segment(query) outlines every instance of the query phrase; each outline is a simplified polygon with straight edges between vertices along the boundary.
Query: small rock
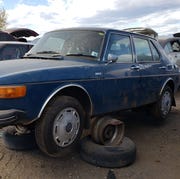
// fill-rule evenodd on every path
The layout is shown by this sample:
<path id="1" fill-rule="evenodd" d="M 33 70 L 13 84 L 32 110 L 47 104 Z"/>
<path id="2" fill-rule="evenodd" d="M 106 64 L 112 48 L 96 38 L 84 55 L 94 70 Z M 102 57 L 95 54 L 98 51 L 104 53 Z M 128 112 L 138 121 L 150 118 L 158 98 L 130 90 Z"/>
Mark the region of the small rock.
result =
<path id="1" fill-rule="evenodd" d="M 116 177 L 113 171 L 111 170 L 109 170 L 107 175 L 107 179 L 116 179 Z"/>

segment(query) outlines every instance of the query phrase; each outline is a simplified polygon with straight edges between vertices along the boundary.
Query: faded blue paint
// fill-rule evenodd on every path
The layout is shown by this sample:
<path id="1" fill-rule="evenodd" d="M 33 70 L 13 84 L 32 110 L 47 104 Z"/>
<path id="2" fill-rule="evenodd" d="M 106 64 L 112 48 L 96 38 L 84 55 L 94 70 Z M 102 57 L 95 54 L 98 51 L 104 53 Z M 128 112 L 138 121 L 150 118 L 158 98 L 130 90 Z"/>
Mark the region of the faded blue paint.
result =
<path id="1" fill-rule="evenodd" d="M 154 102 L 158 99 L 158 96 L 164 84 L 168 79 L 172 79 L 176 90 L 179 84 L 179 69 L 172 65 L 170 70 L 160 68 L 166 66 L 170 63 L 163 53 L 161 55 L 161 62 L 151 63 L 137 63 L 136 61 L 134 48 L 132 46 L 133 52 L 133 63 L 107 63 L 104 59 L 104 55 L 106 51 L 109 36 L 110 32 L 133 35 L 132 33 L 103 29 L 105 33 L 104 42 L 99 59 L 93 60 L 88 57 L 65 57 L 58 59 L 26 59 L 0 62 L 0 86 L 5 85 L 27 85 L 27 93 L 24 98 L 14 99 L 0 99 L 0 110 L 17 109 L 25 112 L 29 121 L 36 119 L 49 99 L 52 94 L 67 85 L 80 86 L 85 89 L 89 96 L 92 103 L 92 116 L 119 110 L 127 109 L 137 107 Z M 139 66 L 138 70 L 133 68 Z"/>

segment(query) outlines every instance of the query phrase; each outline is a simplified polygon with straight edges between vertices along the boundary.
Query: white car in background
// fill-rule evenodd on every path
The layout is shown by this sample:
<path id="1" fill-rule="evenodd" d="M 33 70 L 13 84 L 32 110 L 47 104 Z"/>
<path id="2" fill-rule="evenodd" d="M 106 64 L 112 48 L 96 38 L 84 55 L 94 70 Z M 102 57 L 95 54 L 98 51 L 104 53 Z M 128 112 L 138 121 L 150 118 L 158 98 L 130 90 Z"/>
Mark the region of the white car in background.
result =
<path id="1" fill-rule="evenodd" d="M 180 67 L 180 37 L 176 36 L 175 36 L 171 38 L 161 39 L 159 39 L 159 42 L 169 57 L 172 62 L 176 64 Z"/>
<path id="2" fill-rule="evenodd" d="M 25 54 L 26 53 L 33 47 L 33 44 L 28 42 L 11 41 L 0 41 L 0 61 L 5 60 L 15 59 L 19 59 L 23 57 Z"/>
<path id="3" fill-rule="evenodd" d="M 10 28 L 12 29 L 7 29 L 4 31 L 0 31 L 0 61 L 4 60 L 17 59 L 22 58 L 25 54 L 27 52 L 32 48 L 33 44 L 32 42 L 28 42 L 27 38 L 33 36 L 33 37 L 37 37 L 39 34 L 36 32 L 30 29 L 24 28 Z"/>

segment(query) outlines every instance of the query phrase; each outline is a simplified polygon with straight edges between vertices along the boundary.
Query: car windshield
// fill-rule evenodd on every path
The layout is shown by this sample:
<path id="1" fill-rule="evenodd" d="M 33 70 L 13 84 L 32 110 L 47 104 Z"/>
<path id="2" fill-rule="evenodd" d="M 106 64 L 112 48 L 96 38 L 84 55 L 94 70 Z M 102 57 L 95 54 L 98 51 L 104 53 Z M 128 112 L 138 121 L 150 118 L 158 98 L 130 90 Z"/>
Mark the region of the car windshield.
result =
<path id="1" fill-rule="evenodd" d="M 104 33 L 103 31 L 83 30 L 58 30 L 60 31 L 56 31 L 50 32 L 45 34 L 34 47 L 29 52 L 26 56 L 32 56 L 39 55 L 37 56 L 44 55 L 50 55 L 55 57 L 60 56 L 82 56 L 95 58 L 99 58 L 101 48 L 103 39 L 104 37 Z"/>

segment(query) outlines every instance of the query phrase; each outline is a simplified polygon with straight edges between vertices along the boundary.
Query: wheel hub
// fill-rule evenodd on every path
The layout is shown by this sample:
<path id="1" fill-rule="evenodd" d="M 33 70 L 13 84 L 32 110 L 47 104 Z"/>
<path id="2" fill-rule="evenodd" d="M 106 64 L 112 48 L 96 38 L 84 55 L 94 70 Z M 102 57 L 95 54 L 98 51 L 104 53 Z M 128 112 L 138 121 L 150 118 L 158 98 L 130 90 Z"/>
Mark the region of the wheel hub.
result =
<path id="1" fill-rule="evenodd" d="M 107 126 L 104 130 L 103 134 L 104 138 L 104 142 L 105 141 L 111 140 L 115 132 L 115 126 L 111 125 Z"/>
<path id="2" fill-rule="evenodd" d="M 162 104 L 161 108 L 164 115 L 166 115 L 169 111 L 171 107 L 171 96 L 169 92 L 166 92 L 163 96 L 162 100 Z"/>
<path id="3" fill-rule="evenodd" d="M 59 147 L 67 147 L 71 144 L 73 143 L 77 136 L 79 131 L 80 125 L 80 118 L 78 113 L 76 109 L 68 107 L 64 109 L 59 113 L 54 121 L 53 130 L 53 138 L 56 143 Z"/>
<path id="4" fill-rule="evenodd" d="M 72 127 L 72 123 L 68 123 L 65 128 L 66 132 L 69 133 L 72 129 L 73 125 Z"/>
<path id="5" fill-rule="evenodd" d="M 109 116 L 105 116 L 107 117 L 97 118 L 96 117 L 92 123 L 91 134 L 91 135 L 94 141 L 99 144 L 104 145 L 119 145 L 121 142 L 124 136 L 124 123 L 121 121 L 117 119 L 113 118 Z"/>

